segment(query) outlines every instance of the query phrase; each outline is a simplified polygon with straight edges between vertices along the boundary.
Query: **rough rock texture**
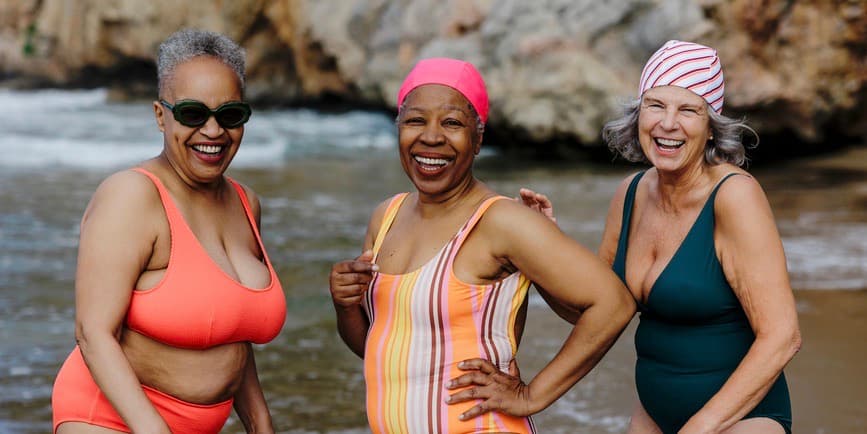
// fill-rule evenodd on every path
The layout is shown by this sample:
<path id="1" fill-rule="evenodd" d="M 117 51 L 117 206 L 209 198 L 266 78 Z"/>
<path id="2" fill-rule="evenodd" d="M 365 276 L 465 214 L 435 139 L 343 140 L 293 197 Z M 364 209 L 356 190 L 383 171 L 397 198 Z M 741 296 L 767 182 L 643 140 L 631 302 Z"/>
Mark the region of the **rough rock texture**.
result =
<path id="1" fill-rule="evenodd" d="M 248 91 L 251 99 L 283 104 L 339 100 L 391 108 L 402 77 L 419 57 L 456 56 L 475 62 L 485 77 L 492 97 L 491 127 L 513 132 L 515 137 L 541 143 L 563 142 L 588 144 L 597 142 L 601 124 L 617 113 L 618 103 L 635 95 L 641 67 L 648 56 L 666 40 L 676 38 L 706 43 L 719 50 L 727 80 L 725 114 L 746 116 L 765 135 L 792 136 L 817 148 L 827 138 L 867 136 L 867 0 L 615 0 L 604 2 L 593 0 L 229 0 L 194 2 L 169 0 L 0 0 L 0 78 L 44 85 L 108 85 L 134 91 L 136 85 L 151 89 L 155 80 L 152 59 L 159 42 L 179 27 L 196 27 L 223 32 L 241 43 L 248 51 Z"/>

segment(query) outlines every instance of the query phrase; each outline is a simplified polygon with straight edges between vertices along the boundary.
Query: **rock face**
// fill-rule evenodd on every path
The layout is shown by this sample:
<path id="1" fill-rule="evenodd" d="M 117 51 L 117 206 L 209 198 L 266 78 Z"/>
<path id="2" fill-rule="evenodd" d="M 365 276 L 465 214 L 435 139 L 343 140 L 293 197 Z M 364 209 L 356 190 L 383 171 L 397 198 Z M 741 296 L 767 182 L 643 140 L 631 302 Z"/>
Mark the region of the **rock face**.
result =
<path id="1" fill-rule="evenodd" d="M 153 89 L 155 71 L 152 60 L 158 44 L 170 33 L 182 27 L 196 27 L 222 32 L 240 42 L 248 52 L 248 94 L 254 100 L 284 104 L 339 100 L 393 108 L 400 81 L 418 58 L 436 56 L 460 57 L 476 64 L 486 79 L 491 97 L 490 127 L 512 132 L 523 140 L 539 143 L 567 142 L 574 146 L 598 143 L 601 124 L 617 114 L 619 103 L 635 96 L 640 71 L 648 56 L 668 39 L 692 40 L 716 47 L 721 57 L 726 78 L 726 115 L 744 116 L 765 135 L 791 137 L 815 147 L 828 138 L 867 136 L 867 0 L 613 0 L 605 3 L 594 0 L 219 0 L 208 2 L 180 2 L 176 0 L 0 0 L 0 77 L 51 86 L 101 85 Z"/>

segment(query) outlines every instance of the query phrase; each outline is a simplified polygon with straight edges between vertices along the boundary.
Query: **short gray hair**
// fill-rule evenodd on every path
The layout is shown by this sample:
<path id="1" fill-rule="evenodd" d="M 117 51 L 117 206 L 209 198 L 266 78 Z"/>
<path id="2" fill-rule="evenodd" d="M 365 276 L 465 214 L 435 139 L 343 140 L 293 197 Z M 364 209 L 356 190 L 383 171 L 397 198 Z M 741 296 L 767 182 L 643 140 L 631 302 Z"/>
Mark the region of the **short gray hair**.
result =
<path id="1" fill-rule="evenodd" d="M 203 56 L 210 56 L 222 62 L 234 71 L 238 78 L 243 92 L 245 85 L 245 50 L 229 38 L 221 34 L 213 32 L 193 29 L 182 29 L 172 34 L 159 46 L 157 60 L 158 88 L 160 95 L 165 91 L 177 66 L 196 57 Z"/>
<path id="2" fill-rule="evenodd" d="M 755 136 L 756 142 L 753 146 L 758 145 L 759 135 L 741 119 L 733 119 L 718 113 L 708 107 L 709 122 L 713 138 L 707 141 L 705 148 L 705 162 L 710 165 L 729 163 L 740 167 L 746 163 L 745 147 L 742 141 L 743 134 L 746 130 Z M 608 122 L 604 126 L 602 132 L 603 139 L 611 150 L 630 162 L 638 162 L 649 163 L 641 148 L 638 138 L 638 123 L 640 107 L 640 99 L 635 99 L 624 104 L 622 117 Z"/>

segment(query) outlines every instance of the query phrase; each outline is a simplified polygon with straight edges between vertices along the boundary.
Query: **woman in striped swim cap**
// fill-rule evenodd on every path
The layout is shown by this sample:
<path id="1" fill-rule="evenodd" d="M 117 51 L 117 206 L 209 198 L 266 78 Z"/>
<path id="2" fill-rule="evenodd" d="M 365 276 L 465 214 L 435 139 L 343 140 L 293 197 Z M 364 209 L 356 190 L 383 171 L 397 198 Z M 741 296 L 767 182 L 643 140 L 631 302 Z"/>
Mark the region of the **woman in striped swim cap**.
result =
<path id="1" fill-rule="evenodd" d="M 623 280 L 639 304 L 640 320 L 635 337 L 637 360 L 635 374 L 639 400 L 631 420 L 629 434 L 746 433 L 791 433 L 791 406 L 783 369 L 800 347 L 800 333 L 782 245 L 767 198 L 757 180 L 741 168 L 746 160 L 741 136 L 744 131 L 754 132 L 741 121 L 722 116 L 724 83 L 722 67 L 716 50 L 699 44 L 674 40 L 663 45 L 646 63 L 640 79 L 638 98 L 627 105 L 624 116 L 606 124 L 602 134 L 611 149 L 629 161 L 650 164 L 650 168 L 624 178 L 611 202 L 599 254 Z M 550 201 L 532 192 L 524 192 L 524 202 L 553 216 Z"/>

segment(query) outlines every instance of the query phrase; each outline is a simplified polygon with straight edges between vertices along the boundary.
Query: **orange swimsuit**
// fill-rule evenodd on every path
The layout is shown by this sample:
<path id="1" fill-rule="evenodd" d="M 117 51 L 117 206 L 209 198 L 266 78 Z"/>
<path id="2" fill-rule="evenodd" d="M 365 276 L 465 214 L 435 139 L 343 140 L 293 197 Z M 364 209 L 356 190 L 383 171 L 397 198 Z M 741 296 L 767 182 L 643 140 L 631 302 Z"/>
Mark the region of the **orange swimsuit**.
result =
<path id="1" fill-rule="evenodd" d="M 462 244 L 489 206 L 503 197 L 493 197 L 483 203 L 469 220 L 435 257 L 416 270 L 400 275 L 376 273 L 363 302 L 370 325 L 365 345 L 364 370 L 367 395 L 367 412 L 370 429 L 375 433 L 409 433 L 442 434 L 507 432 L 524 434 L 535 432 L 531 419 L 493 412 L 462 422 L 457 416 L 473 407 L 477 402 L 448 405 L 443 401 L 452 392 L 444 387 L 447 381 L 464 373 L 455 366 L 462 360 L 472 358 L 485 358 L 506 372 L 517 351 L 517 338 L 514 332 L 518 313 L 525 299 L 530 282 L 522 273 L 514 273 L 504 279 L 488 285 L 476 285 L 463 282 L 453 272 L 454 261 Z M 395 196 L 389 205 L 375 241 L 373 251 L 376 255 L 407 194 Z"/>
<path id="2" fill-rule="evenodd" d="M 230 183 L 238 192 L 250 225 L 262 252 L 270 274 L 270 285 L 262 289 L 252 289 L 238 283 L 217 266 L 199 243 L 165 188 L 156 176 L 140 168 L 135 170 L 149 177 L 157 187 L 169 224 L 171 236 L 171 249 L 169 262 L 162 280 L 152 289 L 133 291 L 125 322 L 127 327 L 160 342 L 180 348 L 203 349 L 235 342 L 267 343 L 278 335 L 285 321 L 286 309 L 285 298 L 277 276 L 265 251 L 243 188 L 231 179 Z M 57 376 L 52 396 L 54 431 L 63 422 L 78 421 L 125 432 L 131 432 L 94 382 L 77 346 L 67 359 Z M 174 433 L 219 433 L 231 410 L 233 400 L 210 405 L 202 405 L 185 402 L 143 385 L 144 391 Z"/>

